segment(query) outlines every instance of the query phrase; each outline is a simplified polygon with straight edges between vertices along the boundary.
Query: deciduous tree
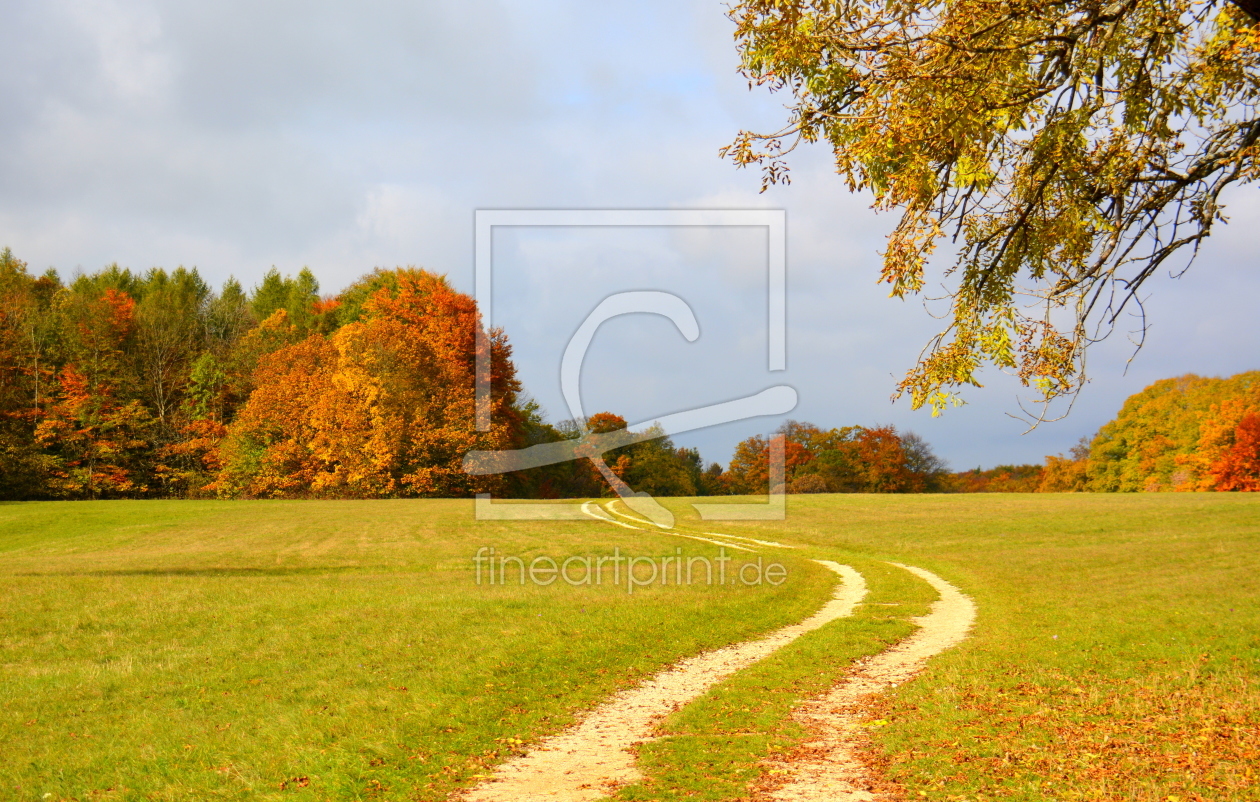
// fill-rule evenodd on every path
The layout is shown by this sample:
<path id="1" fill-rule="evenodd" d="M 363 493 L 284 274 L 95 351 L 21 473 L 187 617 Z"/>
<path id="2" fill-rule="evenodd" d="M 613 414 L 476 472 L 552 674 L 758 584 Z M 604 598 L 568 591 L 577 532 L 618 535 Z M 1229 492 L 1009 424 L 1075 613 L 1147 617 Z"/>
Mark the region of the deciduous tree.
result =
<path id="1" fill-rule="evenodd" d="M 87 375 L 68 365 L 59 374 L 55 397 L 35 430 L 35 440 L 50 458 L 48 487 L 53 495 L 71 498 L 112 498 L 142 495 L 148 490 L 149 434 L 153 420 L 139 400 L 120 402 L 109 385 L 91 382 Z"/>
<path id="2" fill-rule="evenodd" d="M 1035 489 L 1039 492 L 1085 492 L 1091 489 L 1089 478 L 1089 463 L 1090 445 L 1093 438 L 1086 436 L 1070 449 L 1070 455 L 1048 455 L 1045 460 L 1045 464 L 1040 483 Z"/>
<path id="3" fill-rule="evenodd" d="M 1209 470 L 1213 483 L 1213 489 L 1227 491 L 1244 491 L 1255 492 L 1260 491 L 1260 415 L 1253 413 L 1243 418 L 1235 429 L 1232 444 L 1212 465 Z"/>
<path id="4" fill-rule="evenodd" d="M 443 277 L 420 270 L 399 270 L 392 287 L 382 287 L 365 303 L 363 317 L 326 337 L 316 332 L 297 343 L 262 356 L 254 376 L 255 389 L 229 429 L 222 451 L 223 467 L 215 487 L 225 494 L 255 496 L 459 496 L 499 487 L 500 477 L 472 477 L 462 469 L 463 455 L 470 450 L 513 446 L 519 426 L 512 407 L 518 388 L 505 335 L 495 330 L 489 336 L 493 430 L 479 433 L 474 426 L 474 380 L 479 316 L 472 298 L 452 290 Z"/>
<path id="5" fill-rule="evenodd" d="M 1045 470 L 1041 465 L 1001 465 L 985 470 L 979 468 L 969 471 L 955 473 L 950 476 L 946 488 L 952 492 L 973 493 L 1022 493 L 1037 492 L 1042 483 Z"/>
<path id="6" fill-rule="evenodd" d="M 136 286 L 137 295 L 135 343 L 130 352 L 142 386 L 143 397 L 160 425 L 169 429 L 173 424 L 171 419 L 182 401 L 191 365 L 205 346 L 206 327 L 205 314 L 210 291 L 195 269 L 190 270 L 180 267 L 169 274 L 161 268 L 152 268 Z"/>
<path id="7" fill-rule="evenodd" d="M 0 500 L 35 498 L 48 494 L 45 482 L 47 463 L 34 439 L 34 430 L 42 408 L 46 404 L 53 371 L 49 351 L 55 329 L 50 311 L 51 295 L 60 286 L 53 275 L 36 279 L 27 272 L 26 266 L 7 248 L 0 252 Z"/>
<path id="8" fill-rule="evenodd" d="M 788 420 L 775 434 L 784 438 L 785 476 L 790 492 L 923 492 L 943 489 L 944 465 L 922 438 L 912 434 L 898 435 L 894 427 L 846 427 L 825 431 L 809 423 Z M 769 439 L 758 434 L 738 444 L 729 469 L 724 476 L 731 493 L 766 493 L 769 480 Z"/>
<path id="9" fill-rule="evenodd" d="M 891 493 L 922 492 L 926 491 L 926 478 L 911 470 L 907 454 L 893 426 L 884 426 L 863 430 L 854 441 L 858 461 L 863 467 L 865 475 L 864 492 Z"/>

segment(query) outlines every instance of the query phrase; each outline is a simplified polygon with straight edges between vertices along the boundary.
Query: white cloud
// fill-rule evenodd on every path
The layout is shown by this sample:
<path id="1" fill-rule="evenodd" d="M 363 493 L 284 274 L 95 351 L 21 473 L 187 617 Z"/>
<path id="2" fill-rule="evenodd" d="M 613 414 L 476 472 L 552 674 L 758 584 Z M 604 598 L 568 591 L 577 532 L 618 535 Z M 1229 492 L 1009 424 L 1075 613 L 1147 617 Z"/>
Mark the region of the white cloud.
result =
<path id="1" fill-rule="evenodd" d="M 59 0 L 51 5 L 69 25 L 79 29 L 80 33 L 93 44 L 98 64 L 96 73 L 100 80 L 96 88 L 107 91 L 128 104 L 161 101 L 174 80 L 174 60 L 164 46 L 161 21 L 156 8 L 144 3 L 121 3 L 114 0 Z"/>

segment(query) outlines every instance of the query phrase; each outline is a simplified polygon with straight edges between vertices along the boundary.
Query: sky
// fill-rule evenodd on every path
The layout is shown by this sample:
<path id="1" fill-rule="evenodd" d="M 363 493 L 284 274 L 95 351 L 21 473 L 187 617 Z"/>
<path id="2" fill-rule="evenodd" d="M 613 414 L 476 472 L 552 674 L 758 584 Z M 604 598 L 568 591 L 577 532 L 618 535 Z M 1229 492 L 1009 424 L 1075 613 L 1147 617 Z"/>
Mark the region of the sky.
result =
<path id="1" fill-rule="evenodd" d="M 792 154 L 792 184 L 759 194 L 761 175 L 720 160 L 717 151 L 743 129 L 773 131 L 785 120 L 784 98 L 747 86 L 723 4 L 714 2 L 410 2 L 95 0 L 9 0 L 0 9 L 0 241 L 35 270 L 93 271 L 114 262 L 134 270 L 194 265 L 216 287 L 231 275 L 252 287 L 272 265 L 291 275 L 308 265 L 330 295 L 377 266 L 417 265 L 447 275 L 458 290 L 474 291 L 474 212 L 479 209 L 782 209 L 787 219 L 787 370 L 770 372 L 766 357 L 767 234 L 764 228 L 515 227 L 495 230 L 493 253 L 493 321 L 510 336 L 521 381 L 554 423 L 574 414 L 560 393 L 560 361 L 569 339 L 603 297 L 630 290 L 670 291 L 689 303 L 701 332 L 691 343 L 665 317 L 637 314 L 604 323 L 585 358 L 581 384 L 583 412 L 614 411 L 634 423 L 737 398 L 783 383 L 796 388 L 799 406 L 788 415 L 736 421 L 674 437 L 712 461 L 727 462 L 736 442 L 793 418 L 825 427 L 887 424 L 922 434 L 955 470 L 1034 462 L 1066 450 L 1114 416 L 1126 398 L 1157 379 L 1189 373 L 1224 375 L 1260 368 L 1260 276 L 1254 268 L 1260 224 L 1260 191 L 1243 187 L 1225 198 L 1232 224 L 1219 229 L 1180 279 L 1163 273 L 1143 288 L 1150 331 L 1136 357 L 1125 327 L 1090 352 L 1090 382 L 1066 419 L 1029 429 L 1019 417 L 1031 394 L 1008 375 L 987 371 L 964 405 L 935 418 L 889 396 L 939 323 L 921 300 L 894 301 L 877 281 L 882 242 L 896 218 L 870 210 L 870 197 L 848 193 L 823 146 Z"/>

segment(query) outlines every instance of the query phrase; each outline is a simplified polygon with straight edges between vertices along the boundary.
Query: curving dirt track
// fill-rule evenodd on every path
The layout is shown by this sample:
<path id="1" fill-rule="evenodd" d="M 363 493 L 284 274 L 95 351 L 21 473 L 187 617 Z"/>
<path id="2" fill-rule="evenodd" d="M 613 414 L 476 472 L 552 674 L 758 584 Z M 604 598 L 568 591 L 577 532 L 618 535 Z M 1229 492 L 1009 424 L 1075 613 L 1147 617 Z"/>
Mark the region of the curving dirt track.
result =
<path id="1" fill-rule="evenodd" d="M 540 743 L 533 751 L 502 764 L 492 778 L 462 795 L 467 802 L 586 802 L 607 796 L 613 789 L 641 778 L 628 747 L 650 738 L 653 725 L 660 718 L 704 692 L 733 673 L 761 659 L 804 634 L 838 618 L 848 616 L 867 593 L 863 577 L 849 566 L 818 560 L 843 579 L 831 599 L 822 609 L 802 622 L 777 630 L 764 638 L 705 653 L 679 663 L 638 686 L 619 693 L 595 709 L 576 725 Z"/>
<path id="2" fill-rule="evenodd" d="M 861 702 L 864 697 L 884 691 L 909 679 L 922 670 L 928 659 L 964 640 L 975 618 L 974 603 L 956 588 L 930 572 L 915 567 L 892 563 L 926 580 L 939 592 L 941 598 L 933 604 L 928 615 L 913 620 L 922 628 L 907 639 L 859 664 L 847 680 L 825 695 L 804 704 L 793 715 L 815 735 L 790 761 L 770 765 L 773 784 L 762 788 L 756 798 L 778 802 L 864 802 L 877 799 L 870 789 L 872 783 L 854 753 L 854 742 L 861 720 Z"/>

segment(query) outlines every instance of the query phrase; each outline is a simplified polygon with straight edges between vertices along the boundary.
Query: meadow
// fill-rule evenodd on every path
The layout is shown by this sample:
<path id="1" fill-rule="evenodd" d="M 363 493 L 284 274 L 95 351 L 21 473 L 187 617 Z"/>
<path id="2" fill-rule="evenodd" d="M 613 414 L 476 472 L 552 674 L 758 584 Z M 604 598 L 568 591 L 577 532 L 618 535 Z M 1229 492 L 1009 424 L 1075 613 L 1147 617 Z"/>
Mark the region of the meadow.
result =
<path id="1" fill-rule="evenodd" d="M 881 767 L 888 793 L 914 799 L 1253 799 L 1260 753 L 1260 500 L 1243 495 L 1207 494 L 793 496 L 786 521 L 699 524 L 684 499 L 667 499 L 685 531 L 716 531 L 798 545 L 794 550 L 762 549 L 788 570 L 783 584 L 582 585 L 478 584 L 474 556 L 482 546 L 523 558 L 626 554 L 650 557 L 718 555 L 717 545 L 592 521 L 475 521 L 468 501 L 139 501 L 0 504 L 0 799 L 444 799 L 607 696 L 688 655 L 752 637 L 806 617 L 829 596 L 835 577 L 807 558 L 845 561 L 866 575 L 872 593 L 854 617 L 829 624 L 732 677 L 661 723 L 659 737 L 638 749 L 645 780 L 618 791 L 620 800 L 746 798 L 767 753 L 789 752 L 805 735 L 788 717 L 794 703 L 837 682 L 853 659 L 879 651 L 909 633 L 935 592 L 887 560 L 931 569 L 973 597 L 979 614 L 971 639 L 933 660 L 925 674 L 886 698 L 872 714 L 870 760 Z"/>
<path id="2" fill-rule="evenodd" d="M 936 572 L 973 596 L 979 610 L 972 638 L 935 659 L 924 675 L 897 693 L 874 716 L 890 724 L 872 731 L 885 772 L 913 799 L 1255 800 L 1260 750 L 1260 501 L 1246 494 L 997 494 L 956 496 L 799 498 L 778 532 L 788 540 L 910 563 Z"/>

